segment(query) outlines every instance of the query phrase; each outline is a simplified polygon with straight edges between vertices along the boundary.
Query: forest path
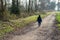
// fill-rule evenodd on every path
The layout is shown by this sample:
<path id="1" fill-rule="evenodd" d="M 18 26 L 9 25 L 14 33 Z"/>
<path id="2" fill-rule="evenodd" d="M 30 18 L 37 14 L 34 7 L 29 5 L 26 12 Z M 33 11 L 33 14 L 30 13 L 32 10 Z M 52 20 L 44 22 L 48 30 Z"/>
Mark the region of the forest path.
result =
<path id="1" fill-rule="evenodd" d="M 53 14 L 55 13 L 51 14 L 43 19 L 42 23 L 40 27 L 38 27 L 37 23 L 34 23 L 33 27 L 32 25 L 31 28 L 24 30 L 26 31 L 30 31 L 25 34 L 21 35 L 16 35 L 11 39 L 8 40 L 54 40 L 54 32 L 56 28 L 57 27 L 52 26 L 54 25 L 55 18 L 55 14 Z"/>

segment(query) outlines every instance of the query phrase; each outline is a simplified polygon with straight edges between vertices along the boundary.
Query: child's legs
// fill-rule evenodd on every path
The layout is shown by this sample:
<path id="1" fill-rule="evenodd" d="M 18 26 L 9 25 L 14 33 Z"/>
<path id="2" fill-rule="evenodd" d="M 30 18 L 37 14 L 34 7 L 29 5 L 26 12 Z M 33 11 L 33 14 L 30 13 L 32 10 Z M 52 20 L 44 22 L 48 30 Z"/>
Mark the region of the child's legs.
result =
<path id="1" fill-rule="evenodd" d="M 42 23 L 38 23 L 38 26 L 42 25 L 40 24 Z"/>

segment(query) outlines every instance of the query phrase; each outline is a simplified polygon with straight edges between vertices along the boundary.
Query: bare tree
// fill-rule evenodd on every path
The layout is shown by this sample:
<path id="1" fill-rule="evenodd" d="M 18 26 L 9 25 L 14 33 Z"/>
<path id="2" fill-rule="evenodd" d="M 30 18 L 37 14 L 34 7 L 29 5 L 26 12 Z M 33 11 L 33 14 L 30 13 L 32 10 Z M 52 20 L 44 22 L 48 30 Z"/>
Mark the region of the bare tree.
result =
<path id="1" fill-rule="evenodd" d="M 37 11 L 37 0 L 35 0 L 35 11 Z"/>
<path id="2" fill-rule="evenodd" d="M 3 19 L 3 15 L 4 9 L 3 4 L 3 0 L 0 0 L 0 7 L 1 5 L 0 12 L 0 20 Z"/>
<path id="3" fill-rule="evenodd" d="M 29 0 L 28 11 L 29 13 L 33 12 L 33 0 Z"/>
<path id="4" fill-rule="evenodd" d="M 19 4 L 18 0 L 12 0 L 12 2 L 11 13 L 18 14 L 19 14 Z"/>

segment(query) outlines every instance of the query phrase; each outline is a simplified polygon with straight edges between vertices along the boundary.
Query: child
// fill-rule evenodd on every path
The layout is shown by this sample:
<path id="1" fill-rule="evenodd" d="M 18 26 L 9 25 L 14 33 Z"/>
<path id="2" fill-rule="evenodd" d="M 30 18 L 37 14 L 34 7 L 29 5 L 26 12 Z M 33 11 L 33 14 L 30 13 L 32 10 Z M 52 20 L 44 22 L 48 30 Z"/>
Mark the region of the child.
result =
<path id="1" fill-rule="evenodd" d="M 38 25 L 39 27 L 41 24 L 42 20 L 40 14 L 37 19 Z"/>

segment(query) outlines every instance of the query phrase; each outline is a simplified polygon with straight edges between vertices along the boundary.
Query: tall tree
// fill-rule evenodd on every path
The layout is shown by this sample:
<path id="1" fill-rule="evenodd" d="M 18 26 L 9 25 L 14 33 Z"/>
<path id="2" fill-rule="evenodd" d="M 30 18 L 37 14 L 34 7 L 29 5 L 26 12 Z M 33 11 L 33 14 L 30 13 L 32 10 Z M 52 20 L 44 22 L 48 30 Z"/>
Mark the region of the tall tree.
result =
<path id="1" fill-rule="evenodd" d="M 26 1 L 26 13 L 28 8 L 27 0 Z"/>
<path id="2" fill-rule="evenodd" d="M 0 7 L 1 5 L 0 10 L 0 20 L 3 19 L 3 13 L 4 11 L 3 0 L 0 0 Z"/>
<path id="3" fill-rule="evenodd" d="M 56 7 L 55 2 L 51 2 L 50 5 L 50 9 L 55 10 L 55 5 Z"/>
<path id="4" fill-rule="evenodd" d="M 18 0 L 12 0 L 12 2 L 11 13 L 18 14 L 19 14 L 19 5 Z"/>
<path id="5" fill-rule="evenodd" d="M 29 9 L 31 9 L 30 5 L 32 4 L 30 4 L 31 0 L 29 0 L 28 11 L 28 12 L 32 11 Z"/>
<path id="6" fill-rule="evenodd" d="M 19 4 L 19 0 L 17 0 L 17 8 L 16 6 L 17 9 L 16 11 L 19 15 L 20 13 L 20 11 L 19 8 L 20 10 L 19 6 L 20 8 Z"/>
<path id="7" fill-rule="evenodd" d="M 50 10 L 51 5 L 50 0 L 39 0 L 40 4 L 41 2 L 40 7 L 41 11 L 46 10 Z"/>
<path id="8" fill-rule="evenodd" d="M 58 7 L 58 11 L 60 11 L 60 3 L 59 1 L 57 5 Z"/>
<path id="9" fill-rule="evenodd" d="M 37 11 L 37 0 L 35 0 L 35 11 Z"/>
<path id="10" fill-rule="evenodd" d="M 33 0 L 29 0 L 28 11 L 28 12 L 32 12 Z"/>

